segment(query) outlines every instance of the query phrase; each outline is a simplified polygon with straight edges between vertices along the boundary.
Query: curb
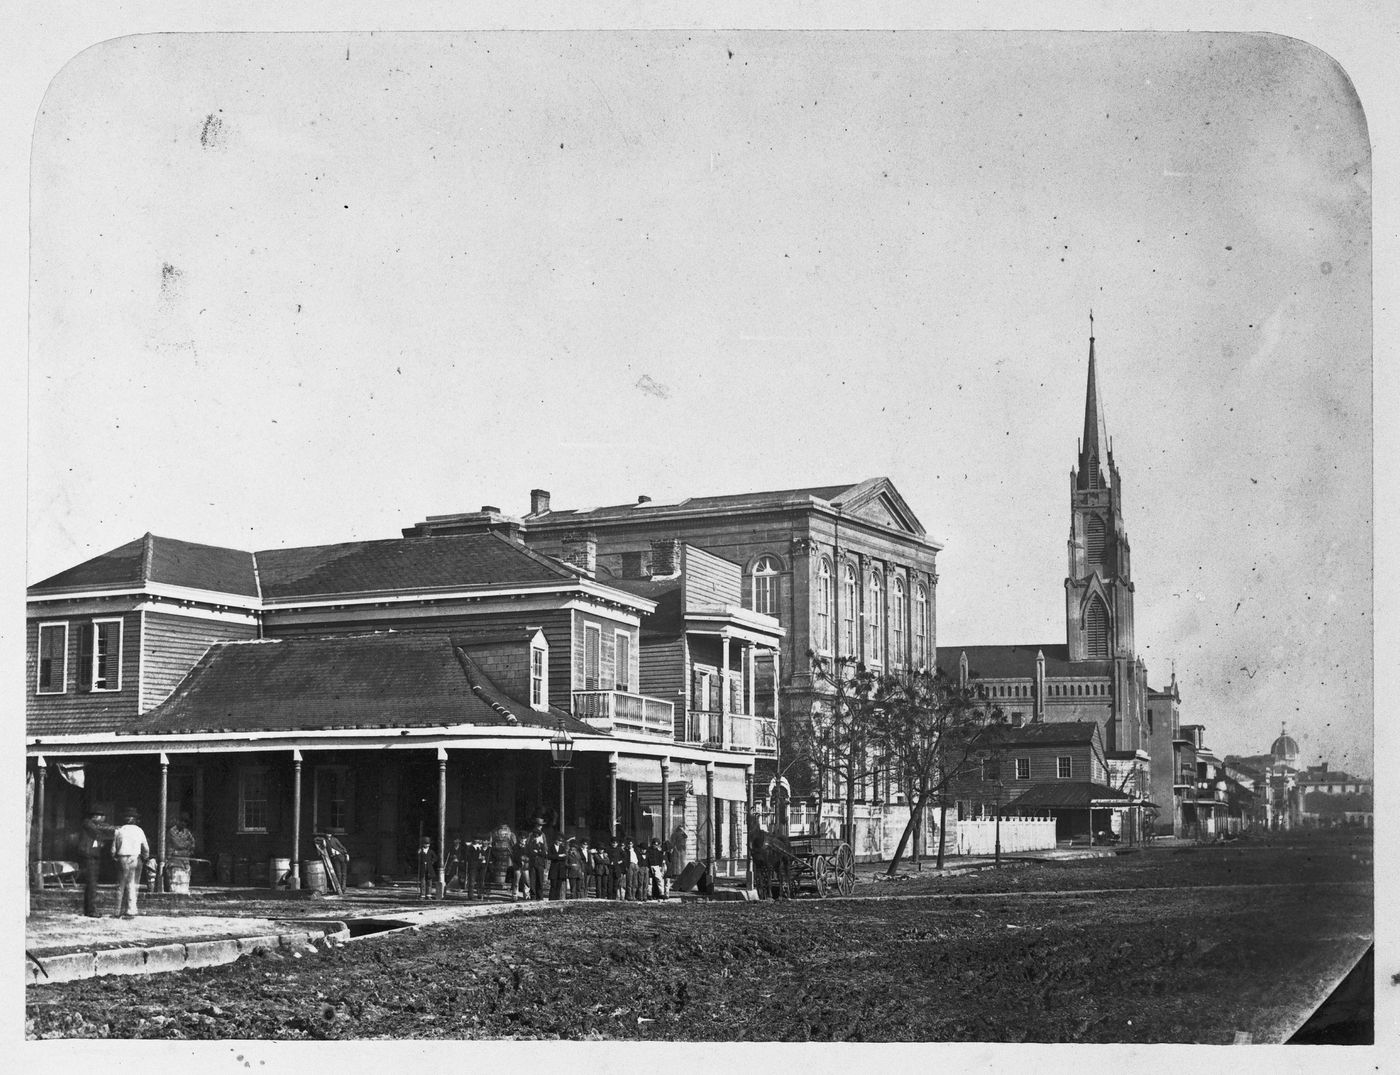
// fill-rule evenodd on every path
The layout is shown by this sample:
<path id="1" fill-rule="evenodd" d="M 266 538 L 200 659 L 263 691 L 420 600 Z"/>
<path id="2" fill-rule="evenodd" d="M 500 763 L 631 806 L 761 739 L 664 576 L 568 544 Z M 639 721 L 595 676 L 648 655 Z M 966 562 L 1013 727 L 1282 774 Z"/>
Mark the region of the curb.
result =
<path id="1" fill-rule="evenodd" d="M 25 985 L 53 984 L 102 976 L 159 973 L 227 964 L 255 951 L 280 948 L 301 951 L 321 941 L 331 944 L 345 943 L 350 937 L 348 927 L 340 920 L 309 923 L 315 928 L 240 938 L 131 946 L 61 954 L 42 957 L 26 952 Z"/>

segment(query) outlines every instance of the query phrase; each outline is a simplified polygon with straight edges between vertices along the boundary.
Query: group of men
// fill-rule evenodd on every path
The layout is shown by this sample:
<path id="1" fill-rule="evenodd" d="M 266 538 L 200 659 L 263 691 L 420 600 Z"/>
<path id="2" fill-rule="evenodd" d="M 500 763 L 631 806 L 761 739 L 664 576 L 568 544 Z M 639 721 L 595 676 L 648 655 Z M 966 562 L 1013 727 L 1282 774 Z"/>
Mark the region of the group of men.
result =
<path id="1" fill-rule="evenodd" d="M 489 877 L 503 879 L 513 899 L 562 900 L 585 896 L 591 879 L 593 896 L 600 898 L 643 900 L 669 898 L 671 846 L 654 837 L 649 844 L 616 836 L 608 844 L 591 847 L 587 839 L 546 832 L 544 819 L 536 816 L 530 828 L 517 835 L 505 822 L 480 840 L 455 840 L 444 865 L 446 886 L 464 892 L 468 898 L 485 898 L 490 889 Z"/>
<path id="2" fill-rule="evenodd" d="M 118 871 L 118 903 L 115 917 L 134 919 L 138 913 L 138 892 L 143 880 L 148 892 L 155 889 L 155 863 L 147 837 L 140 825 L 140 813 L 131 808 L 120 812 L 121 825 L 114 827 L 109 823 L 104 808 L 93 808 L 87 813 L 79 838 L 79 849 L 84 865 L 84 914 L 89 917 L 100 917 L 98 906 L 98 884 L 104 853 L 109 851 Z M 195 849 L 195 839 L 188 815 L 181 815 L 167 831 L 167 870 L 188 869 L 191 856 Z"/>

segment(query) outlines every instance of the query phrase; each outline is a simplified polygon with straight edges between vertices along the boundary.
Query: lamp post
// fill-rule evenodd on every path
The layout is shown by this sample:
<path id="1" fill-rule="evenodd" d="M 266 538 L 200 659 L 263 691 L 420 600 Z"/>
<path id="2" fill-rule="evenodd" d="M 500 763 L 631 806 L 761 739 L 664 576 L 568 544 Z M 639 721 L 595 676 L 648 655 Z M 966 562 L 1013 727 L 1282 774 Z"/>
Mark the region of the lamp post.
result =
<path id="1" fill-rule="evenodd" d="M 564 836 L 565 820 L 565 771 L 570 767 L 574 744 L 573 738 L 568 733 L 561 718 L 557 731 L 549 740 L 552 762 L 559 771 L 559 827 L 560 837 Z"/>

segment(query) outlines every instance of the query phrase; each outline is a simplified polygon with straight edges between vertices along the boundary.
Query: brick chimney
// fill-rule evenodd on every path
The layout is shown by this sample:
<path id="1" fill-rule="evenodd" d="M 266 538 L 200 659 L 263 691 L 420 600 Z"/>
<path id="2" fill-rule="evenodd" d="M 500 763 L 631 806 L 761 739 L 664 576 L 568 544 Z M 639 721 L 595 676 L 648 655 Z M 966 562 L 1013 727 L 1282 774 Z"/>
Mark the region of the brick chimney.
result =
<path id="1" fill-rule="evenodd" d="M 549 491 L 537 488 L 530 491 L 530 516 L 543 514 L 550 512 L 551 495 Z"/>
<path id="2" fill-rule="evenodd" d="M 637 499 L 638 506 L 651 502 L 652 498 L 648 495 L 639 495 Z"/>
<path id="3" fill-rule="evenodd" d="M 563 552 L 562 559 L 591 578 L 596 577 L 597 561 L 597 544 L 596 533 L 592 531 L 568 533 L 562 539 Z"/>
<path id="4" fill-rule="evenodd" d="M 663 539 L 651 541 L 651 574 L 654 579 L 667 579 L 676 577 L 680 573 L 682 556 L 680 539 Z"/>
<path id="5" fill-rule="evenodd" d="M 628 579 L 640 579 L 646 577 L 646 573 L 644 569 L 644 554 L 639 551 L 629 551 L 620 553 L 620 563 L 621 577 Z"/>

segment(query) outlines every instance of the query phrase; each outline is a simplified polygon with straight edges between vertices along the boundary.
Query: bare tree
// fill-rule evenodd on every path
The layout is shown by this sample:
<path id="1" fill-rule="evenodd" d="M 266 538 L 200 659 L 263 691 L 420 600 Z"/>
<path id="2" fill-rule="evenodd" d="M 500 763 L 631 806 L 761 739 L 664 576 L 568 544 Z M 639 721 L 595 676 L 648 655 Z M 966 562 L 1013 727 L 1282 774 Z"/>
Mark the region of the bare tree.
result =
<path id="1" fill-rule="evenodd" d="M 880 705 L 879 696 L 880 678 L 855 658 L 827 658 L 809 652 L 814 680 L 823 690 L 813 705 L 809 720 L 795 730 L 798 749 L 810 762 L 818 795 L 818 819 L 821 801 L 829 782 L 842 789 L 844 801 L 844 838 L 854 845 L 854 808 L 857 785 L 885 767 L 876 740 L 876 711 Z"/>
<path id="2" fill-rule="evenodd" d="M 900 671 L 882 677 L 872 686 L 866 733 L 875 749 L 876 763 L 895 771 L 911 803 L 910 816 L 887 870 L 891 876 L 896 872 L 918 819 L 935 796 L 940 805 L 939 840 L 936 866 L 942 868 L 945 852 L 947 790 L 997 749 L 997 731 L 1004 723 L 1004 713 L 987 701 L 985 688 L 978 685 L 960 685 L 941 671 Z"/>

